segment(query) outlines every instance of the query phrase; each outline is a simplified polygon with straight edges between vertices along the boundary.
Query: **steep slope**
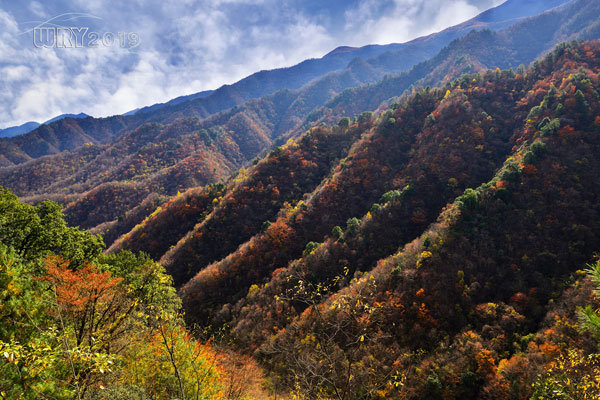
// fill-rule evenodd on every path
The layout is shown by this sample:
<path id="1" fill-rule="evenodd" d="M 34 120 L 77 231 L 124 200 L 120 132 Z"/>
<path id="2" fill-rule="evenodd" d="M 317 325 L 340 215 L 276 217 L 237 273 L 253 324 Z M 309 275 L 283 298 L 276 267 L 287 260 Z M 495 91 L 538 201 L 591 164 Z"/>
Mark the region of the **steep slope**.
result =
<path id="1" fill-rule="evenodd" d="M 436 90 L 420 93 L 408 102 L 407 106 L 383 114 L 374 141 L 383 143 L 377 152 L 379 156 L 390 147 L 389 143 L 400 140 L 407 133 L 400 128 L 414 116 L 410 104 L 420 100 L 421 95 L 431 98 L 434 103 L 433 111 L 425 117 L 418 118 L 422 125 L 409 134 L 414 136 L 408 151 L 408 161 L 396 170 L 392 179 L 381 174 L 361 176 L 362 180 L 381 180 L 394 182 L 358 214 L 348 214 L 345 218 L 358 217 L 363 218 L 346 221 L 340 217 L 342 227 L 325 226 L 321 237 L 331 236 L 322 243 L 309 244 L 302 254 L 288 254 L 290 261 L 298 256 L 302 257 L 285 268 L 286 262 L 278 262 L 282 268 L 272 273 L 273 277 L 265 288 L 254 293 L 252 298 L 240 300 L 233 309 L 225 308 L 220 318 L 234 318 L 236 329 L 243 335 L 246 330 L 245 324 L 257 317 L 266 330 L 273 326 L 281 326 L 282 322 L 268 312 L 276 307 L 276 297 L 281 296 L 296 283 L 288 278 L 300 273 L 305 274 L 314 282 L 327 282 L 345 271 L 351 275 L 358 271 L 367 271 L 375 267 L 378 260 L 392 254 L 401 246 L 419 236 L 437 217 L 444 206 L 468 188 L 490 179 L 516 144 L 514 136 L 515 116 L 525 117 L 517 102 L 530 88 L 522 77 L 517 78 L 509 72 L 500 73 L 490 72 L 480 76 L 465 76 L 453 87 L 449 86 Z M 342 207 L 342 201 L 360 202 L 361 192 L 353 191 L 354 196 L 335 201 L 333 207 Z M 342 173 L 338 182 L 332 182 L 332 187 L 347 193 L 349 184 L 341 185 L 347 180 Z M 279 253 L 290 251 L 290 243 L 285 243 Z M 255 343 L 257 338 L 243 337 L 244 341 Z M 323 194 L 315 193 L 313 199 Z M 321 241 L 313 236 L 310 240 Z M 325 224 L 311 219 L 313 223 Z M 360 175 L 365 172 L 361 171 L 353 175 Z M 327 199 L 336 199 L 328 194 Z"/>
<path id="2" fill-rule="evenodd" d="M 531 395 L 531 377 L 526 363 L 552 356 L 552 330 L 535 336 L 547 310 L 556 309 L 549 301 L 568 286 L 569 276 L 591 259 L 600 246 L 599 170 L 600 88 L 600 42 L 561 47 L 521 78 L 505 75 L 494 83 L 524 80 L 526 89 L 515 100 L 515 116 L 511 141 L 517 146 L 494 178 L 474 189 L 468 189 L 441 213 L 438 220 L 416 240 L 402 247 L 398 253 L 378 261 L 374 269 L 363 276 L 352 271 L 371 269 L 373 263 L 360 263 L 360 257 L 332 266 L 326 252 L 344 245 L 330 240 L 285 269 L 276 272 L 271 281 L 250 291 L 244 306 L 236 311 L 246 316 L 233 325 L 241 339 L 252 338 L 263 344 L 258 353 L 285 385 L 300 385 L 307 395 L 318 389 L 332 395 L 343 387 L 353 399 L 368 391 L 376 398 L 425 398 L 439 392 L 449 399 L 509 398 L 526 399 Z M 365 216 L 353 234 L 368 242 L 374 216 Z M 392 218 L 374 231 L 381 236 L 399 222 Z M 466 89 L 471 77 L 450 87 L 450 95 Z M 401 209 L 405 198 L 383 207 L 384 214 Z M 508 362 L 516 363 L 521 356 L 520 367 L 507 374 Z M 487 103 L 503 102 L 509 99 L 490 96 Z M 469 139 L 478 136 L 476 129 L 467 131 Z M 356 250 L 357 239 L 347 243 Z M 265 328 L 271 337 L 264 343 Z M 270 322 L 257 324 L 265 316 Z M 562 329 L 558 320 L 554 328 Z"/>
<path id="3" fill-rule="evenodd" d="M 153 214 L 160 206 L 169 201 L 169 197 L 156 194 L 151 194 L 144 199 L 140 204 L 129 210 L 115 220 L 101 224 L 90 230 L 94 234 L 101 234 L 107 247 L 120 237 L 126 234 L 144 221 L 149 216 Z"/>
<path id="4" fill-rule="evenodd" d="M 339 159 L 345 156 L 350 146 L 360 134 L 360 129 L 349 129 L 346 125 L 331 129 L 315 127 L 297 142 L 290 142 L 276 149 L 247 172 L 243 171 L 231 181 L 226 192 L 214 199 L 214 210 L 207 213 L 191 231 L 181 229 L 185 224 L 177 224 L 178 234 L 164 235 L 164 224 L 170 225 L 183 217 L 177 202 L 169 205 L 128 235 L 117 242 L 110 250 L 115 251 L 122 248 L 146 251 L 157 259 L 161 258 L 166 265 L 177 265 L 170 272 L 178 284 L 183 284 L 195 274 L 198 265 L 206 265 L 225 256 L 258 232 L 268 226 L 283 206 L 298 201 L 304 193 L 311 192 L 329 172 Z"/>
<path id="5" fill-rule="evenodd" d="M 308 199 L 287 210 L 262 234 L 255 237 L 235 253 L 203 270 L 181 290 L 190 317 L 214 314 L 222 305 L 244 296 L 251 284 L 269 277 L 273 271 L 300 256 L 309 241 L 319 242 L 337 225 L 345 225 L 349 218 L 362 216 L 390 190 L 403 190 L 389 195 L 414 199 L 394 217 L 397 222 L 412 221 L 412 227 L 400 228 L 399 237 L 391 237 L 392 242 L 386 248 L 384 239 L 378 242 L 388 252 L 417 235 L 434 220 L 443 205 L 454 198 L 465 188 L 491 178 L 514 143 L 509 141 L 515 109 L 504 105 L 516 102 L 525 89 L 523 82 L 516 80 L 502 88 L 495 88 L 504 79 L 503 74 L 490 74 L 481 84 L 485 90 L 473 91 L 479 82 L 465 81 L 465 88 L 447 96 L 445 89 L 420 93 L 403 106 L 383 114 L 375 127 L 369 119 L 357 126 L 364 130 L 364 137 L 336 170 L 335 174 L 321 185 Z M 210 293 L 224 281 L 230 281 L 235 276 L 236 283 L 219 290 L 218 297 Z M 168 270 L 182 267 L 185 263 L 163 260 Z M 486 104 L 490 96 L 506 100 L 496 106 Z M 356 226 L 348 220 L 346 235 L 353 236 Z M 465 132 L 474 132 L 478 134 L 464 137 Z M 348 262 L 343 257 L 339 262 L 343 264 Z M 335 255 L 330 262 L 336 264 Z"/>
<path id="6" fill-rule="evenodd" d="M 383 179 L 364 183 L 361 179 L 365 179 L 365 169 L 357 174 L 362 178 L 353 177 L 350 171 L 340 173 L 342 184 L 334 180 L 333 194 L 323 193 L 326 205 L 321 209 L 310 204 L 302 205 L 307 211 L 300 209 L 290 213 L 287 219 L 282 219 L 265 232 L 264 237 L 256 237 L 238 250 L 238 254 L 226 258 L 202 271 L 202 277 L 196 277 L 198 284 L 190 282 L 183 292 L 190 295 L 190 303 L 194 302 L 193 308 L 206 308 L 208 314 L 215 313 L 214 307 L 219 308 L 225 300 L 221 297 L 215 305 L 209 293 L 220 283 L 212 278 L 215 274 L 225 279 L 228 275 L 235 276 L 249 274 L 246 279 L 242 279 L 241 286 L 229 285 L 227 295 L 232 296 L 229 300 L 241 298 L 254 279 L 260 280 L 276 268 L 285 266 L 289 260 L 298 257 L 309 241 L 319 242 L 336 225 L 343 225 L 349 218 L 363 215 L 369 206 L 376 201 L 388 190 L 396 188 L 388 182 L 395 178 L 390 174 L 387 181 Z M 580 21 L 569 25 L 576 34 L 592 32 L 598 21 L 593 15 L 597 15 L 600 11 L 598 3 L 578 2 L 559 11 L 550 12 L 515 26 L 514 30 L 505 31 L 501 33 L 516 43 L 518 35 L 535 30 L 536 26 L 546 26 L 547 19 L 557 22 Z M 363 146 L 370 150 L 360 155 L 362 160 L 369 160 L 369 167 L 374 170 L 379 169 L 397 172 L 397 168 L 404 168 L 401 157 L 402 153 L 397 150 L 399 145 L 388 140 L 375 145 L 371 143 Z M 485 49 L 483 43 L 496 43 L 490 36 L 494 33 L 488 32 L 473 33 L 463 39 L 456 41 L 442 52 L 440 59 L 449 63 L 475 38 L 479 39 L 475 48 Z M 510 57 L 512 53 L 508 47 L 497 45 L 497 58 Z M 360 193 L 361 197 L 347 205 L 347 201 L 341 197 L 341 193 L 350 194 Z M 172 272 L 179 266 L 166 258 L 164 261 Z M 321 215 L 325 215 L 329 224 L 317 224 Z M 356 101 L 347 101 L 343 104 L 362 104 L 357 98 Z M 386 161 L 386 154 L 395 150 L 392 157 Z M 201 264 L 194 266 L 194 270 L 200 270 L 205 266 Z M 523 50 L 523 58 L 534 53 Z M 371 98 L 363 92 L 359 99 Z M 558 31 L 560 25 L 556 25 L 549 30 Z M 190 270 L 189 263 L 182 262 L 186 269 Z M 434 218 L 437 212 L 434 208 L 430 218 Z M 370 175 L 386 177 L 378 172 Z M 297 223 L 297 216 L 301 214 L 301 223 Z M 432 113 L 436 106 L 432 107 L 426 114 Z M 318 197 L 312 196 L 311 201 L 317 201 Z M 481 53 L 485 56 L 489 55 L 487 50 Z M 204 311 L 197 311 L 198 315 L 204 315 Z M 381 85 L 385 85 L 387 80 L 383 80 Z M 411 179 L 406 179 L 404 183 L 409 183 Z M 341 190 L 335 192 L 339 184 Z M 432 221 L 425 219 L 425 224 Z M 355 160 L 358 156 L 351 155 Z M 430 66 L 438 64 L 431 62 Z"/>
<path id="7" fill-rule="evenodd" d="M 254 281 L 260 281 L 278 266 L 293 259 L 311 238 L 330 231 L 336 220 L 344 220 L 346 215 L 352 216 L 352 207 L 356 207 L 355 215 L 362 215 L 360 208 L 372 204 L 371 197 L 379 197 L 384 191 L 378 182 L 392 182 L 401 188 L 408 183 L 413 183 L 411 189 L 384 197 L 389 204 L 383 207 L 383 220 L 391 218 L 388 207 L 407 207 L 403 202 L 415 191 L 422 191 L 411 213 L 405 210 L 399 220 L 413 215 L 412 223 L 427 223 L 427 207 L 421 207 L 428 192 L 443 193 L 444 186 L 464 187 L 479 181 L 485 181 L 507 156 L 511 147 L 519 145 L 530 137 L 514 134 L 525 120 L 531 121 L 542 111 L 531 103 L 557 106 L 565 115 L 563 119 L 539 121 L 542 132 L 552 132 L 564 124 L 561 134 L 569 131 L 577 124 L 588 124 L 586 129 L 595 129 L 594 111 L 585 111 L 586 118 L 578 109 L 593 100 L 598 94 L 590 82 L 597 82 L 597 43 L 572 49 L 564 46 L 550 56 L 526 77 L 512 73 L 491 72 L 481 77 L 466 76 L 446 90 L 418 93 L 404 106 L 384 115 L 376 128 L 363 127 L 370 132 L 355 148 L 330 181 L 320 186 L 305 205 L 301 203 L 283 215 L 263 234 L 259 235 L 226 259 L 207 268 L 185 287 L 182 292 L 191 313 L 198 312 L 198 306 L 209 307 L 209 299 L 223 302 L 226 292 L 238 297 Z M 549 89 L 550 83 L 561 80 L 552 76 L 541 82 L 540 70 L 560 56 L 565 70 L 578 72 L 569 59 L 586 57 L 587 64 L 580 58 L 579 67 L 588 67 L 587 77 L 581 73 L 570 77 L 562 87 L 563 94 Z M 242 273 L 250 274 L 236 287 L 221 288 L 220 299 L 212 299 L 211 290 L 204 289 L 204 285 L 214 290 L 230 274 L 238 279 Z M 358 224 L 345 230 L 351 235 L 362 225 Z M 406 140 L 406 150 L 399 152 L 397 146 L 403 146 L 399 138 Z M 402 154 L 411 154 L 414 166 L 410 164 Z M 562 76 L 567 73 L 557 68 L 556 75 Z M 437 201 L 437 208 L 444 204 L 444 198 Z M 394 172 L 390 176 L 381 165 Z M 460 168 L 476 168 L 462 173 Z M 478 110 L 474 104 L 487 107 Z M 576 84 L 583 85 L 578 93 Z M 528 135 L 536 132 L 532 129 L 528 129 Z M 466 163 L 462 157 L 474 160 Z M 379 196 L 369 194 L 374 189 Z M 400 244 L 406 239 L 399 235 Z M 588 96 L 592 99 L 585 100 L 580 96 Z M 353 246 L 361 242 L 349 241 Z M 369 165 L 361 161 L 369 159 Z"/>
<path id="8" fill-rule="evenodd" d="M 189 190 L 182 194 L 170 199 L 149 212 L 134 228 L 123 233 L 127 233 L 120 237 L 112 237 L 106 242 L 113 245 L 107 251 L 112 253 L 125 248 L 134 251 L 143 251 L 155 259 L 158 259 L 173 246 L 188 232 L 192 230 L 197 223 L 205 218 L 211 212 L 218 200 L 225 193 L 226 185 L 218 184 Z"/>

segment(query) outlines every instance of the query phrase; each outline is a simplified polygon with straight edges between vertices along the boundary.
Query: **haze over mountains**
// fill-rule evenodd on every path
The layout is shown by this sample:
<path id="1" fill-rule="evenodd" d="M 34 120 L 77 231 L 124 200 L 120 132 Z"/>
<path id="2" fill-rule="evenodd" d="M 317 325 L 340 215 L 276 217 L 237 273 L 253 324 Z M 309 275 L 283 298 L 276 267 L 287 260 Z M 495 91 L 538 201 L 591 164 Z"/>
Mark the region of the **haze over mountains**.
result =
<path id="1" fill-rule="evenodd" d="M 143 340 L 133 328 L 137 352 L 121 356 L 107 373 L 87 368 L 70 380 L 88 385 L 90 396 L 127 396 L 171 390 L 170 398 L 185 396 L 184 386 L 200 388 L 199 381 L 187 382 L 175 367 L 161 389 L 129 372 L 139 356 L 141 370 L 171 371 L 177 349 L 165 339 L 164 314 L 154 316 L 156 295 L 178 313 L 173 284 L 181 301 L 185 322 L 199 335 L 224 335 L 226 344 L 193 345 L 207 354 L 223 345 L 238 358 L 232 370 L 258 362 L 264 372 L 262 389 L 272 396 L 317 399 L 490 400 L 568 398 L 600 398 L 600 340 L 600 261 L 600 0 L 509 1 L 465 23 L 408 43 L 356 48 L 340 47 L 323 56 L 288 68 L 258 72 L 234 84 L 107 118 L 60 118 L 21 136 L 0 140 L 0 183 L 30 204 L 50 199 L 33 209 L 0 190 L 0 245 L 16 243 L 6 250 L 0 247 L 0 267 L 30 263 L 34 285 L 52 282 L 58 299 L 59 278 L 35 275 L 61 267 L 57 257 L 73 258 L 73 269 L 66 273 L 70 297 L 82 273 L 99 280 L 87 261 L 98 264 L 108 290 L 121 284 L 124 308 L 136 311 L 126 323 L 155 333 Z M 109 313 L 79 307 L 83 301 L 73 297 L 65 315 L 83 316 L 82 332 Z M 21 292 L 34 299 L 36 293 L 4 284 L 19 274 L 0 271 L 0 292 L 12 307 Z M 220 393 L 241 394 L 245 391 L 225 382 L 225 366 L 210 376 L 223 385 Z M 142 353 L 166 359 L 164 368 L 150 368 Z M 0 360 L 19 377 L 18 365 L 1 353 Z M 165 342 L 170 359 L 158 348 L 147 350 L 156 340 Z M 98 348 L 107 357 L 129 345 Z M 42 255 L 51 258 L 40 268 L 32 260 Z M 50 362 L 47 373 L 66 374 Z M 3 329 L 0 323 L 0 346 L 8 338 Z M 31 222 L 18 230 L 26 213 Z M 28 241 L 39 230 L 41 240 Z M 179 324 L 181 336 L 192 337 Z"/>

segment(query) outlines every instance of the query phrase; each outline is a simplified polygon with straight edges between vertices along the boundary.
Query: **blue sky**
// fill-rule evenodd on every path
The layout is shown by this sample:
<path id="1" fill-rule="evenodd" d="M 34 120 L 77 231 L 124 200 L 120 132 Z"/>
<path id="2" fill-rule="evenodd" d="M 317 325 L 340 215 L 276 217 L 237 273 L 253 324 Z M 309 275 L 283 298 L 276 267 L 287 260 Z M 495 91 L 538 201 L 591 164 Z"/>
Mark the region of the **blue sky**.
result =
<path id="1" fill-rule="evenodd" d="M 33 120 L 42 121 L 59 114 L 84 112 L 98 117 L 123 113 L 129 110 L 234 82 L 256 71 L 292 65 L 308 58 L 320 57 L 339 45 L 358 46 L 375 43 L 402 42 L 452 26 L 476 15 L 487 8 L 500 4 L 503 0 L 253 0 L 132 0 L 119 2 L 98 0 L 44 1 L 0 0 L 0 128 Z M 101 35 L 96 47 L 70 48 L 39 48 L 34 45 L 32 28 L 40 25 L 44 27 L 63 27 L 86 28 Z M 139 35 L 139 44 L 132 49 L 128 42 L 135 43 L 133 34 Z M 110 34 L 115 34 L 115 43 L 110 42 Z"/>

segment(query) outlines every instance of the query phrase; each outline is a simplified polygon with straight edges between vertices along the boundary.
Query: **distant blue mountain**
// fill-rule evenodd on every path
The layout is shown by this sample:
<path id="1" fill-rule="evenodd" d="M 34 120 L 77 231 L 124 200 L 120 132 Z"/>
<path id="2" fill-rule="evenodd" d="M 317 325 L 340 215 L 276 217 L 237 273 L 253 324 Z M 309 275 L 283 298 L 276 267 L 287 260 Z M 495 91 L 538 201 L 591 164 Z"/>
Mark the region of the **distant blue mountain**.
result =
<path id="1" fill-rule="evenodd" d="M 212 94 L 215 90 L 208 90 L 197 93 L 189 95 L 181 96 L 164 103 L 158 103 L 153 105 L 135 109 L 124 114 L 122 116 L 134 115 L 140 113 L 145 113 L 155 111 L 160 108 L 167 106 L 171 106 L 188 101 L 200 98 L 204 98 Z"/>
<path id="2" fill-rule="evenodd" d="M 44 122 L 43 124 L 49 124 L 56 121 L 66 118 L 69 118 L 80 119 L 89 117 L 90 116 L 84 113 L 80 113 L 78 114 L 63 114 L 55 117 L 49 120 Z"/>
<path id="3" fill-rule="evenodd" d="M 500 6 L 490 9 L 477 16 L 476 20 L 487 23 L 493 22 L 506 21 L 516 18 L 530 17 L 531 16 L 536 15 L 545 11 L 568 3 L 573 3 L 569 0 L 508 0 Z"/>
<path id="4" fill-rule="evenodd" d="M 35 129 L 41 125 L 40 123 L 34 121 L 30 121 L 21 125 L 7 128 L 0 130 L 0 138 L 5 138 L 12 137 L 20 135 L 25 134 Z"/>
<path id="5" fill-rule="evenodd" d="M 386 51 L 381 54 L 370 59 L 369 63 L 377 68 L 382 68 L 388 73 L 395 73 L 410 69 L 413 66 L 432 57 L 443 48 L 455 39 L 462 37 L 471 31 L 486 29 L 497 31 L 504 29 L 526 19 L 555 8 L 572 4 L 575 0 L 509 0 L 496 7 L 490 9 L 469 20 L 436 33 L 415 39 L 406 43 L 385 45 Z M 367 46 L 357 49 L 341 47 L 333 51 L 352 54 L 353 49 L 359 51 L 371 46 Z"/>
<path id="6" fill-rule="evenodd" d="M 35 121 L 31 121 L 21 125 L 7 128 L 3 129 L 0 129 L 0 138 L 8 138 L 17 136 L 25 134 L 30 132 L 44 124 L 49 124 L 56 121 L 69 117 L 69 118 L 80 119 L 85 118 L 90 116 L 84 113 L 80 113 L 78 114 L 63 114 L 55 117 L 41 124 Z"/>

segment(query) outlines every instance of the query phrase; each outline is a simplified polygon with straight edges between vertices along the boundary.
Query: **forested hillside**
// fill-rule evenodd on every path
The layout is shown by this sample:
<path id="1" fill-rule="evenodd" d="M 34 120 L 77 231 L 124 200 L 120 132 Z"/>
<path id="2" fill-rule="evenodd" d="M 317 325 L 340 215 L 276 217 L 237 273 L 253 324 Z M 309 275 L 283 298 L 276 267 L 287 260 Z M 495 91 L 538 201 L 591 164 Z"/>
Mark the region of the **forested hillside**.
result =
<path id="1" fill-rule="evenodd" d="M 164 268 L 145 255 L 126 251 L 104 256 L 102 239 L 87 232 L 68 227 L 58 205 L 47 201 L 35 206 L 19 202 L 16 196 L 0 188 L 0 396 L 4 399 L 165 399 L 180 398 L 229 399 L 232 392 L 241 396 L 250 390 L 262 390 L 255 384 L 262 379 L 254 363 L 243 356 L 236 356 L 235 361 L 216 342 L 193 336 L 182 320 L 181 303 Z M 244 382 L 235 376 L 240 370 L 244 370 Z"/>
<path id="2" fill-rule="evenodd" d="M 426 398 L 432 390 L 447 398 L 529 398 L 535 378 L 555 356 L 584 338 L 573 332 L 559 343 L 551 330 L 560 330 L 546 314 L 551 310 L 569 321 L 575 320 L 574 308 L 558 311 L 551 306 L 600 247 L 599 226 L 598 160 L 600 119 L 600 42 L 563 45 L 523 74 L 500 70 L 464 76 L 439 89 L 421 90 L 372 121 L 365 115 L 350 127 L 365 132 L 328 178 L 312 194 L 282 210 L 275 221 L 227 257 L 203 269 L 180 290 L 188 320 L 231 327 L 241 349 L 252 349 L 286 388 L 298 385 L 307 397 L 347 391 L 346 398 L 378 397 Z M 164 259 L 169 270 L 187 264 Z M 503 374 L 510 365 L 512 376 Z"/>
<path id="3" fill-rule="evenodd" d="M 125 248 L 145 251 L 156 259 L 164 258 L 166 264 L 176 266 L 169 271 L 179 285 L 185 283 L 198 271 L 197 267 L 221 259 L 262 229 L 266 229 L 282 207 L 298 201 L 304 194 L 312 191 L 347 152 L 350 146 L 360 133 L 360 129 L 349 130 L 349 126 L 339 126 L 334 129 L 324 128 L 315 128 L 296 143 L 292 142 L 272 152 L 263 160 L 256 164 L 250 172 L 240 171 L 230 184 L 228 189 L 207 197 L 201 196 L 211 202 L 197 209 L 202 215 L 195 218 L 187 215 L 188 210 L 194 210 L 193 203 L 198 201 L 199 195 L 192 191 L 168 204 L 130 233 L 124 236 L 112 246 L 110 250 Z M 195 221 L 199 223 L 195 226 L 187 226 Z M 175 232 L 168 231 L 172 225 Z"/>

